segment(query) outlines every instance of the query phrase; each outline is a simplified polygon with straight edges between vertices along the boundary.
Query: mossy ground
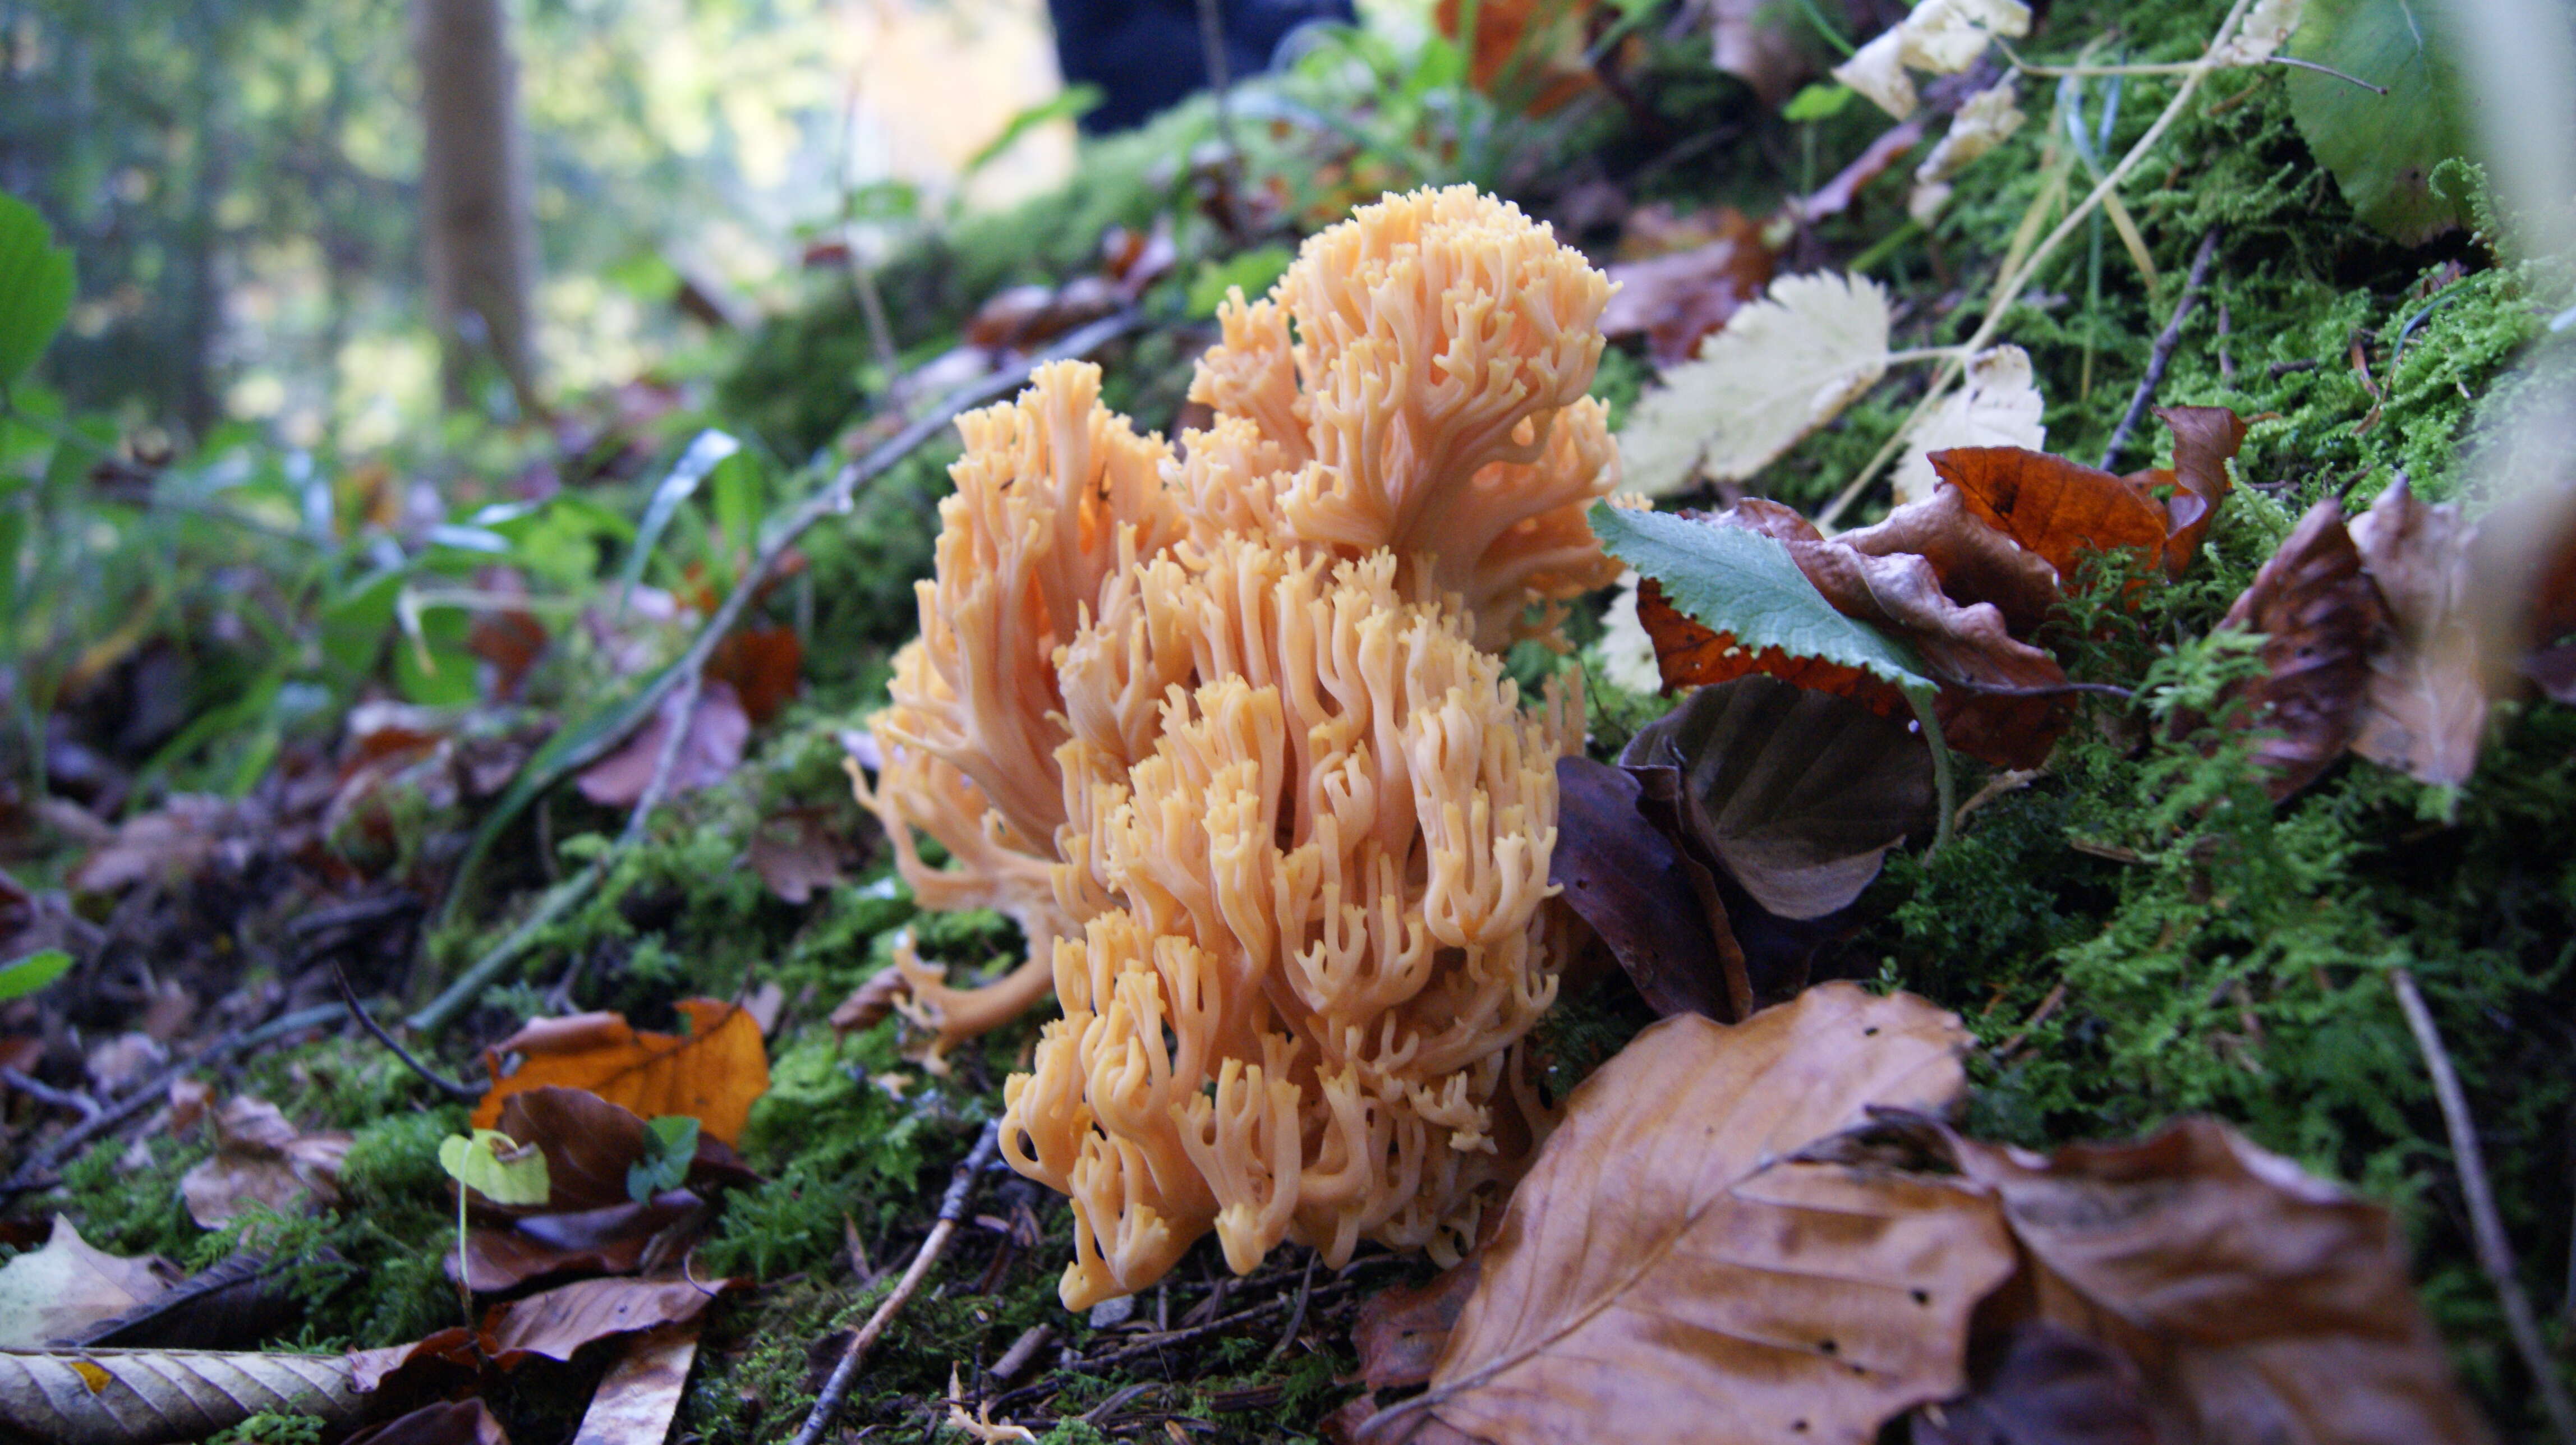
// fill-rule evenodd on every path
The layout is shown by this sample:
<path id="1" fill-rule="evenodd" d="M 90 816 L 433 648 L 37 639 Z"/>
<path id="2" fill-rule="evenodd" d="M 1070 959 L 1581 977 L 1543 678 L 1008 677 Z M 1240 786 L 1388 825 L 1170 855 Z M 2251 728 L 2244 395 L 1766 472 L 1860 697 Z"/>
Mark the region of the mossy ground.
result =
<path id="1" fill-rule="evenodd" d="M 2452 1154 L 2388 976 L 2404 966 L 2422 983 L 2465 1083 L 2527 1286 L 2546 1305 L 2567 1277 L 2576 1144 L 2576 709 L 2508 707 L 2476 779 L 2454 795 L 2354 762 L 2276 810 L 2224 736 L 2176 732 L 2156 715 L 2206 704 L 2246 658 L 2203 637 L 2305 505 L 2329 495 L 2360 506 L 2402 474 L 2427 497 L 2454 497 L 2532 386 L 2500 377 L 2576 367 L 2576 342 L 2545 334 L 2570 278 L 2465 234 L 2406 251 L 2357 224 L 2293 126 L 2278 69 L 2219 75 L 2125 192 L 2160 276 L 2152 290 L 2108 231 L 2063 247 L 1998 332 L 2034 357 L 2053 451 L 2092 461 L 2108 440 L 2204 237 L 2217 233 L 2211 270 L 2156 400 L 2230 407 L 2253 421 L 2232 494 L 2191 577 L 2130 610 L 2113 576 L 2077 600 L 2065 652 L 2077 676 L 2142 684 L 2136 708 L 2093 700 L 2043 777 L 1985 803 L 1937 854 L 1897 856 L 1822 970 L 1918 991 L 1959 1012 L 1979 1038 L 1971 1121 L 1984 1134 L 2034 1145 L 2135 1134 L 2178 1112 L 2208 1112 L 2400 1211 L 2435 1316 L 2479 1399 L 2511 1436 L 2535 1423 L 2468 1238 Z M 858 835 L 837 739 L 881 698 L 887 657 L 915 628 L 910 580 L 926 570 L 945 455 L 928 448 L 810 537 L 810 692 L 732 781 L 673 804 L 590 903 L 554 926 L 464 1032 L 485 1038 L 565 1002 L 667 1027 L 674 999 L 774 980 L 788 996 L 772 1076 L 742 1148 L 767 1181 L 732 1197 L 696 1265 L 762 1285 L 714 1312 L 677 1439 L 748 1444 L 781 1438 L 807 1410 L 838 1338 L 871 1310 L 926 1229 L 942 1187 L 1035 1035 L 1032 1022 L 964 1047 L 943 1079 L 905 1062 L 899 1020 L 838 1039 L 823 1016 L 887 959 L 896 928 L 958 971 L 1006 967 L 1017 940 L 994 916 L 919 917 L 880 861 L 800 907 L 778 901 L 740 861 L 754 827 L 782 806 L 821 806 Z M 204 1236 L 177 1205 L 173 1186 L 204 1144 L 103 1145 L 66 1167 L 60 1205 L 99 1247 L 207 1262 L 252 1233 L 302 1260 L 308 1317 L 280 1346 L 391 1345 L 447 1322 L 456 1305 L 437 1258 L 453 1224 L 434 1148 L 463 1118 L 399 1065 L 330 1043 L 252 1061 L 235 1082 L 310 1122 L 355 1130 L 343 1213 Z M 1100 226 L 1179 214 L 1185 271 L 1241 249 L 1207 225 L 1174 158 L 1213 132 L 1205 103 L 1091 151 L 1070 192 L 927 240 L 883 271 L 907 360 L 944 348 L 972 306 L 1003 284 L 1085 270 Z M 1024 1209 L 1037 1243 L 973 1226 L 881 1343 L 843 1419 L 902 1438 L 964 1438 L 939 1426 L 951 1367 L 971 1379 L 1033 1324 L 1058 1338 L 1014 1383 L 1041 1379 L 1064 1343 L 1094 1355 L 1114 1341 L 1055 1303 L 1070 1216 L 1052 1195 L 992 1180 L 977 1208 L 1005 1224 Z M 1318 1292 L 1305 1329 L 1283 1346 L 1285 1310 L 1107 1371 L 1054 1381 L 1052 1443 L 1174 1427 L 1226 1439 L 1302 1440 L 1340 1399 L 1357 1284 Z M 1961 341 L 2044 177 L 2048 95 L 2024 92 L 2035 123 L 1972 169 L 1929 231 L 1902 229 L 1902 183 L 1883 183 L 1813 238 L 1822 255 L 1860 255 L 1907 305 L 1899 346 Z M 837 295 L 771 328 L 729 388 L 728 402 L 787 456 L 823 445 L 883 385 L 852 301 Z M 1759 112 L 1733 83 L 1674 59 L 1665 118 L 1746 128 L 1742 142 L 1651 173 L 1632 198 L 1762 205 L 1799 178 L 1779 158 L 1856 152 L 1882 123 L 1861 103 L 1808 131 Z M 1838 492 L 1912 409 L 1922 378 L 1899 375 L 1764 474 L 1765 490 L 1809 507 Z M 1369 141 L 1320 171 L 1285 143 L 1258 153 L 1313 208 L 1366 179 L 1425 180 L 1474 157 L 1405 146 L 1400 97 L 1355 114 Z M 2102 33 L 2139 62 L 2193 54 L 2225 8 L 2214 0 L 2055 6 L 2033 43 L 2068 49 Z M 1184 321 L 1108 355 L 1114 401 L 1168 428 L 1202 332 Z M 1568 1087 L 1645 1021 L 1635 1002 L 1609 991 L 1570 1001 L 1540 1029 L 1553 1087 Z M 533 1373 L 502 1403 L 521 1442 L 563 1440 L 596 1364 Z M 1606 753 L 1661 707 L 1594 674 L 1595 745 Z M 1143 1309 L 1182 1319 L 1224 1275 L 1204 1246 Z M 1286 1252 L 1217 1314 L 1293 1296 L 1302 1265 Z M 601 846 L 615 819 L 563 805 L 561 865 Z M 2111 145 L 2125 147 L 2155 116 L 2163 81 L 2130 81 Z M 1632 349 L 1608 357 L 1597 389 L 1624 408 L 1650 373 Z M 498 937 L 504 918 L 438 940 L 449 968 Z M 1634 142 L 1594 128 L 1553 137 L 1593 158 Z M 243 1445 L 301 1442 L 291 1421 L 238 1431 Z M 2123 462 L 2146 466 L 2165 442 L 2150 422 Z M 1282 87 L 1330 101 L 1328 76 Z M 1095 1425 L 1075 1418 L 1141 1384 Z M 2482 179 L 2456 165 L 2439 182 L 2475 190 Z"/>

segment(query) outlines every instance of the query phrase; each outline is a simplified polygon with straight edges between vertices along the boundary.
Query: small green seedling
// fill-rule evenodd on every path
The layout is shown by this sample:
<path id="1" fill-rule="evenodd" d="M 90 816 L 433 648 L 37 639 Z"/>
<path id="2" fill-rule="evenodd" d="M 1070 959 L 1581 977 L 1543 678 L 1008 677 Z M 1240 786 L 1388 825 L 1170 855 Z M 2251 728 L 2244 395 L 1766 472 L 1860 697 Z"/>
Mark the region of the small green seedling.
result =
<path id="1" fill-rule="evenodd" d="M 0 1003 L 31 994 L 53 982 L 69 970 L 73 962 L 71 955 L 57 948 L 40 951 L 0 966 Z"/>
<path id="2" fill-rule="evenodd" d="M 630 1198 L 637 1203 L 648 1202 L 661 1192 L 678 1188 L 686 1179 L 695 1156 L 700 1134 L 700 1121 L 690 1116 L 666 1116 L 653 1119 L 645 1127 L 645 1156 L 630 1166 L 627 1182 Z"/>
<path id="3" fill-rule="evenodd" d="M 438 1162 L 458 1184 L 458 1279 L 469 1331 L 473 1325 L 466 1213 L 468 1191 L 480 1192 L 495 1203 L 508 1206 L 544 1205 L 552 1193 L 546 1159 L 534 1144 L 522 1145 L 497 1130 L 475 1129 L 470 1137 L 450 1135 L 441 1142 Z"/>

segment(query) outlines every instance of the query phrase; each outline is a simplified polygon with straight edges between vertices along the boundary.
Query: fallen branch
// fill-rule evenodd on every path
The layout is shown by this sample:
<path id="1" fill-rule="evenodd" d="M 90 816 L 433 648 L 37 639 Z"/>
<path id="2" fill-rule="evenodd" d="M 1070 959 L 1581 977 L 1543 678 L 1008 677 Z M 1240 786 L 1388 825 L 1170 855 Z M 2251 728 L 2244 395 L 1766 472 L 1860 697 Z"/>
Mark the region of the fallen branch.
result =
<path id="1" fill-rule="evenodd" d="M 893 1318 L 910 1299 L 939 1260 L 967 1208 L 976 1179 L 998 1152 L 999 1120 L 987 1124 L 964 1160 L 956 1167 L 934 1225 L 898 1284 L 851 1340 L 791 1445 L 817 1445 L 832 1425 L 853 1383 L 858 1366 Z"/>
<path id="2" fill-rule="evenodd" d="M 538 796 L 624 743 L 677 687 L 700 688 L 706 662 L 791 547 L 823 517 L 848 511 L 857 488 L 884 474 L 946 428 L 961 413 L 1010 393 L 1047 361 L 1084 355 L 1142 324 L 1133 311 L 1113 315 L 1067 334 L 1054 346 L 953 393 L 888 440 L 843 466 L 826 486 L 791 512 L 783 524 L 764 538 L 750 566 L 683 653 L 627 703 L 627 720 L 563 752 L 533 783 L 528 797 Z M 540 934 L 590 894 L 622 853 L 642 837 L 642 822 L 658 804 L 688 719 L 684 707 L 657 763 L 654 787 L 648 787 L 617 841 L 581 872 L 557 885 L 522 924 L 469 967 L 450 987 L 406 1021 L 415 1034 L 433 1035 L 463 1015 Z M 470 850 L 450 887 L 451 905 L 481 855 Z"/>
<path id="3" fill-rule="evenodd" d="M 2099 470 L 2112 471 L 2122 451 L 2152 401 L 2181 338 L 2183 328 L 2195 308 L 2223 228 L 2213 227 L 2200 241 L 2182 291 L 2170 319 L 2153 344 L 2147 368 L 2127 408 L 2105 448 Z"/>
<path id="4" fill-rule="evenodd" d="M 2530 1302 L 2518 1279 L 2510 1246 L 2487 1179 L 2480 1147 L 2464 1094 L 2431 1015 L 2408 969 L 2394 968 L 2388 977 L 2425 1061 L 2450 1140 L 2470 1219 L 2478 1262 L 2499 1297 L 2513 1343 L 2533 1381 L 2561 1445 L 2576 1445 L 2576 1411 L 2538 1330 Z"/>

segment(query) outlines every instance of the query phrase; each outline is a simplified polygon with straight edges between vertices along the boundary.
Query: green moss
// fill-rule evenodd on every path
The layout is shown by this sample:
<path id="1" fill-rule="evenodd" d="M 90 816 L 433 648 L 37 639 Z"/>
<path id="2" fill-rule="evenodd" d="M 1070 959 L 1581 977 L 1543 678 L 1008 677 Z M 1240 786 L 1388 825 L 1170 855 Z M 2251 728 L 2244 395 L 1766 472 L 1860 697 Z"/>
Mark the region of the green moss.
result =
<path id="1" fill-rule="evenodd" d="M 207 1439 L 204 1445 L 322 1445 L 331 1426 L 321 1417 L 263 1411 L 253 1415 L 238 1424 Z"/>

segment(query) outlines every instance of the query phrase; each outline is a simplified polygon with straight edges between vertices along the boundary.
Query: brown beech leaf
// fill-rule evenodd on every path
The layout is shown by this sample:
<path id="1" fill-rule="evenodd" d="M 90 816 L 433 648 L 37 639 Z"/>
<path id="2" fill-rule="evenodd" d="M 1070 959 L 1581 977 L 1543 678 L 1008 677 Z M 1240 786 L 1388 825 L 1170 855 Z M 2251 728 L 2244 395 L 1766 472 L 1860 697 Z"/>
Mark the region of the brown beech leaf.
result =
<path id="1" fill-rule="evenodd" d="M 685 1392 L 688 1374 L 698 1348 L 699 1326 L 695 1321 L 660 1328 L 634 1336 L 598 1386 L 572 1445 L 659 1445 L 667 1439 Z"/>
<path id="2" fill-rule="evenodd" d="M 827 890 L 843 881 L 844 842 L 829 826 L 829 811 L 818 806 L 786 810 L 762 820 L 746 848 L 746 860 L 777 897 L 790 904 L 805 905 L 818 889 Z"/>
<path id="3" fill-rule="evenodd" d="M 634 1030 L 618 1013 L 595 1013 L 532 1021 L 486 1055 L 495 1081 L 478 1105 L 472 1120 L 477 1128 L 496 1128 L 504 1102 L 512 1096 L 551 1085 L 585 1089 L 645 1117 L 685 1115 L 698 1118 L 705 1133 L 729 1145 L 738 1138 L 753 1104 L 769 1087 L 768 1065 L 759 1027 L 746 1010 L 714 999 L 686 999 L 677 1004 L 692 1024 L 691 1033 L 679 1036 Z M 503 1054 L 523 1056 L 514 1073 L 503 1070 Z"/>
<path id="4" fill-rule="evenodd" d="M 2385 1445 L 2433 1441 L 2472 1445 L 2493 1438 L 2455 1386 L 2450 1365 L 2409 1283 L 2404 1247 L 2390 1212 L 2316 1179 L 2212 1119 L 2185 1119 L 2135 1144 L 2072 1146 L 2049 1157 L 1953 1138 L 1950 1145 L 1965 1176 L 1995 1192 L 2036 1273 L 2039 1317 L 2117 1348 L 2138 1366 L 2161 1441 L 2230 1445 L 2288 1441 Z"/>
<path id="5" fill-rule="evenodd" d="M 445 1260 L 449 1278 L 465 1280 L 478 1293 L 499 1293 L 532 1280 L 561 1273 L 632 1274 L 644 1268 L 658 1246 L 682 1248 L 702 1230 L 711 1211 L 692 1191 L 674 1190 L 645 1203 L 629 1203 L 582 1211 L 533 1215 L 501 1227 L 480 1226 L 469 1229 L 462 1257 L 450 1250 Z"/>
<path id="6" fill-rule="evenodd" d="M 2177 577 L 2187 568 L 2229 485 L 2226 465 L 2241 445 L 2246 425 L 2224 408 L 2159 408 L 2157 414 L 2175 434 L 2175 466 L 2118 476 L 2062 457 L 2011 447 L 1955 448 L 1929 457 L 1937 474 L 1961 491 L 1972 514 L 2054 565 L 2061 579 L 2076 577 L 2085 554 L 2125 550 Z"/>
<path id="7" fill-rule="evenodd" d="M 20 1254 L 0 1268 L 0 1348 L 33 1348 L 73 1337 L 146 1304 L 169 1289 L 177 1272 L 156 1256 L 123 1259 L 90 1246 L 67 1216 L 55 1215 L 44 1247 Z"/>
<path id="8" fill-rule="evenodd" d="M 1550 860 L 1550 882 L 1563 889 L 1561 896 L 1606 944 L 1648 1005 L 1663 1015 L 1694 1011 L 1727 1022 L 1750 1013 L 1754 992 L 1714 880 L 1703 865 L 1640 812 L 1641 784 L 1633 772 L 1577 756 L 1558 760 L 1558 840 Z"/>
<path id="9" fill-rule="evenodd" d="M 384 1422 L 350 1438 L 344 1445 L 510 1445 L 506 1432 L 481 1399 L 433 1403 Z"/>
<path id="10" fill-rule="evenodd" d="M 1415 1439 L 1426 1422 L 1500 1445 L 1585 1440 L 1671 1440 L 1860 1445 L 1902 1409 L 1959 1393 L 1970 1310 L 2013 1270 L 2012 1247 L 1992 1204 L 1946 1180 L 1792 1161 L 1797 1151 L 1859 1122 L 1874 1105 L 1939 1108 L 1961 1093 L 1964 1032 L 1956 1018 L 1908 994 L 1879 998 L 1847 983 L 1828 983 L 1732 1027 L 1685 1014 L 1651 1026 L 1570 1096 L 1567 1114 L 1514 1194 L 1477 1286 L 1424 1394 L 1378 1415 L 1362 1437 L 1377 1442 Z"/>
<path id="11" fill-rule="evenodd" d="M 752 726 L 764 726 L 796 695 L 803 659 L 802 642 L 794 626 L 782 624 L 773 626 L 744 626 L 726 635 L 709 654 L 704 673 L 710 683 L 720 681 L 730 687 Z"/>
<path id="12" fill-rule="evenodd" d="M 2027 639 L 2037 634 L 2063 600 L 2060 575 L 2048 561 L 1976 517 L 1957 487 L 1940 487 L 1927 499 L 1897 507 L 1872 526 L 1838 534 L 1834 540 L 1868 556 L 1915 554 L 1930 564 L 1944 593 L 1961 604 L 1991 603 L 2001 612 L 2011 636 Z"/>
<path id="13" fill-rule="evenodd" d="M 237 1096 L 217 1108 L 212 1117 L 218 1147 L 212 1156 L 190 1169 L 180 1182 L 180 1192 L 192 1218 L 205 1229 L 219 1228 L 255 1202 L 285 1212 L 305 1200 L 326 1208 L 339 1202 L 339 1172 L 353 1141 L 350 1133 L 333 1131 L 308 1136 L 298 1132 L 275 1105 L 247 1096 Z"/>
<path id="14" fill-rule="evenodd" d="M 614 1335 L 646 1330 L 693 1320 L 723 1291 L 738 1286 L 736 1281 L 598 1279 L 580 1281 L 496 1307 L 485 1319 L 482 1331 L 485 1349 L 501 1368 L 511 1368 L 531 1354 L 567 1361 L 584 1345 Z"/>
<path id="15" fill-rule="evenodd" d="M 1884 854 L 1909 834 L 1927 838 L 1936 820 L 1936 791 L 1929 748 L 1914 728 L 1842 698 L 1803 690 L 1765 677 L 1699 689 L 1672 713 L 1636 733 L 1620 758 L 1626 769 L 1671 768 L 1681 817 L 1691 835 L 1766 911 L 1801 921 L 1837 912 L 1851 904 L 1879 873 Z"/>
<path id="16" fill-rule="evenodd" d="M 1370 1298 L 1361 1306 L 1350 1335 L 1360 1361 L 1360 1378 L 1372 1391 L 1426 1384 L 1482 1274 L 1483 1255 L 1472 1251 L 1464 1260 L 1421 1285 L 1395 1285 Z"/>
<path id="17" fill-rule="evenodd" d="M 2388 613 L 2395 636 L 2371 656 L 2371 675 L 2351 749 L 2360 755 L 2431 784 L 2464 784 L 2475 770 L 2490 705 L 2494 660 L 2477 620 L 2472 531 L 2456 504 L 2429 505 L 2414 497 L 2402 477 L 2350 526 L 2351 540 Z"/>
<path id="18" fill-rule="evenodd" d="M 2254 763 L 2266 772 L 2266 788 L 2276 801 L 2302 789 L 2340 757 L 2353 736 L 2372 677 L 2371 655 L 2388 626 L 2377 592 L 2367 577 L 2337 501 L 2328 498 L 2313 506 L 2228 611 L 2220 626 L 2246 628 L 2265 635 L 2261 656 L 2266 672 L 2246 689 L 2245 725 L 2270 731 L 2255 747 Z"/>
<path id="19" fill-rule="evenodd" d="M 2158 1445 L 2137 1367 L 2121 1353 L 2075 1332 L 2041 1320 L 2028 1320 L 2015 1327 L 2004 1340 L 2000 1359 L 1982 1371 L 1969 1397 L 1922 1408 L 1912 1419 L 1912 1445 Z"/>
<path id="20" fill-rule="evenodd" d="M 709 679 L 688 714 L 687 729 L 674 762 L 668 790 L 675 795 L 721 782 L 739 765 L 752 723 L 730 684 Z M 583 796 L 604 807 L 628 807 L 640 800 L 649 786 L 685 692 L 675 689 L 658 711 L 622 746 L 585 770 L 575 780 Z"/>
<path id="21" fill-rule="evenodd" d="M 586 1089 L 547 1086 L 509 1094 L 497 1115 L 497 1127 L 515 1141 L 536 1146 L 546 1157 L 550 1192 L 544 1213 L 569 1213 L 631 1203 L 627 1170 L 646 1155 L 645 1118 Z M 759 1181 L 731 1148 L 702 1129 L 687 1178 L 688 1186 L 710 1196 L 719 1188 Z M 478 1206 L 494 1207 L 478 1196 Z"/>
<path id="22" fill-rule="evenodd" d="M 898 1000 L 909 997 L 909 986 L 900 968 L 890 964 L 872 975 L 832 1010 L 828 1021 L 838 1036 L 867 1029 L 891 1015 Z"/>
<path id="23" fill-rule="evenodd" d="M 1760 226 L 1730 206 L 1711 212 L 1712 237 L 1690 248 L 1613 264 L 1607 273 L 1618 288 L 1603 312 L 1600 325 L 1605 336 L 1645 333 L 1656 365 L 1670 368 L 1694 357 L 1701 338 L 1722 327 L 1741 306 L 1759 295 L 1773 273 L 1773 254 L 1760 240 Z"/>

